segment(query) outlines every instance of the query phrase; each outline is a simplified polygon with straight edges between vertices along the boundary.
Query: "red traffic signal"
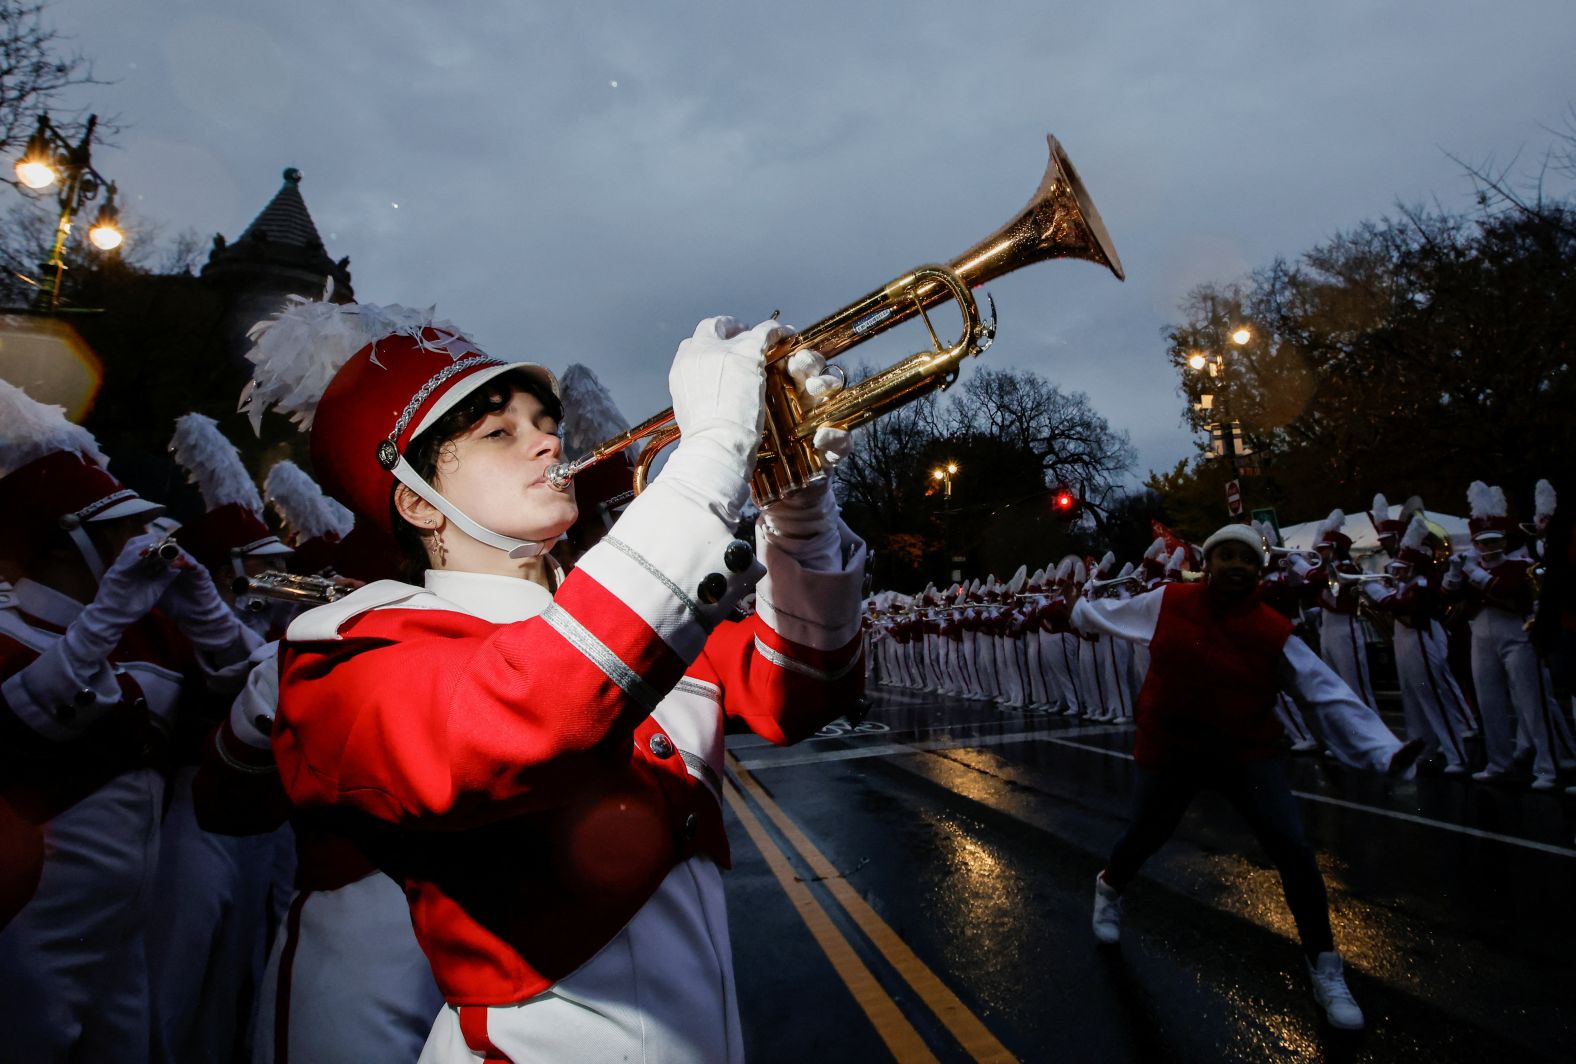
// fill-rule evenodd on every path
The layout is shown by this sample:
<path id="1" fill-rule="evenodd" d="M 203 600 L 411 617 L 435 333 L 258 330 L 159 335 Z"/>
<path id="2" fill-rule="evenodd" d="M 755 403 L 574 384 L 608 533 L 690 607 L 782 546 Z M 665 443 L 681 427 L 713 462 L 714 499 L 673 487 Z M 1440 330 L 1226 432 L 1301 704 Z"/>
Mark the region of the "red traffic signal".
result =
<path id="1" fill-rule="evenodd" d="M 1059 487 L 1054 492 L 1052 498 L 1052 507 L 1057 516 L 1064 518 L 1070 518 L 1075 515 L 1080 506 L 1081 501 L 1075 493 L 1066 487 Z"/>

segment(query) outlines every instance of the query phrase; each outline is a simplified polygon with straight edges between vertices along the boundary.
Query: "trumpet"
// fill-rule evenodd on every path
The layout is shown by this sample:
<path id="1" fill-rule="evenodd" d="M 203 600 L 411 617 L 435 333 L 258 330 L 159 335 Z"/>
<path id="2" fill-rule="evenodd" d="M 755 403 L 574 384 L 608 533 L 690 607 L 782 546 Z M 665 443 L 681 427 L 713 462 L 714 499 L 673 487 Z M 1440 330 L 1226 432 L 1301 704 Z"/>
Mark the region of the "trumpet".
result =
<path id="1" fill-rule="evenodd" d="M 255 576 L 236 577 L 231 588 L 236 595 L 250 595 L 315 606 L 331 603 L 349 594 L 353 589 L 328 577 L 299 575 L 270 569 Z"/>
<path id="2" fill-rule="evenodd" d="M 1049 162 L 1035 195 L 1016 217 L 946 265 L 922 265 L 773 346 L 766 354 L 767 372 L 764 433 L 752 479 L 753 497 L 762 505 L 824 480 L 826 475 L 812 443 L 816 430 L 825 426 L 850 430 L 956 381 L 962 360 L 983 353 L 994 339 L 996 324 L 994 302 L 987 322 L 970 290 L 1024 266 L 1054 258 L 1080 258 L 1106 267 L 1121 281 L 1126 275 L 1099 215 L 1057 139 L 1048 134 Z M 828 360 L 916 315 L 923 317 L 933 346 L 846 388 L 812 410 L 801 405 L 785 366 L 791 354 L 812 349 Z M 670 408 L 599 445 L 577 459 L 550 467 L 546 480 L 561 491 L 576 474 L 642 440 L 649 441 L 634 463 L 634 491 L 643 492 L 655 456 L 681 436 Z M 939 339 L 926 311 L 951 299 L 964 319 L 960 338 L 948 345 Z"/>
<path id="3" fill-rule="evenodd" d="M 1388 573 L 1357 573 L 1335 572 L 1334 577 L 1335 581 L 1344 587 L 1354 587 L 1370 583 L 1380 583 L 1390 586 L 1394 586 L 1396 582 L 1395 577 Z"/>
<path id="4" fill-rule="evenodd" d="M 1299 558 L 1309 565 L 1316 567 L 1322 566 L 1324 562 L 1323 557 L 1316 551 L 1272 546 L 1268 548 L 1270 556 L 1289 559 L 1294 558 Z"/>
<path id="5" fill-rule="evenodd" d="M 1091 595 L 1099 594 L 1123 585 L 1141 586 L 1146 582 L 1138 572 L 1105 580 L 1095 579 L 1089 582 L 1089 590 Z"/>

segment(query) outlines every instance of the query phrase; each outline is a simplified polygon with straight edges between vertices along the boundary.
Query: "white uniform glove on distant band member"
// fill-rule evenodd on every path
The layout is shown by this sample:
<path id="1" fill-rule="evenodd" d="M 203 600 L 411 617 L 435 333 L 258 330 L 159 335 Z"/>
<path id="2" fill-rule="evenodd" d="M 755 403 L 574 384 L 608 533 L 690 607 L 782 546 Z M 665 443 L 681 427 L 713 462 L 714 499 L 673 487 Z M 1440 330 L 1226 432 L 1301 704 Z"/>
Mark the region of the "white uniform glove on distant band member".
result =
<path id="1" fill-rule="evenodd" d="M 166 537 L 153 532 L 132 538 L 100 579 L 95 598 L 38 659 L 6 680 L 5 698 L 19 717 L 46 738 L 65 739 L 79 733 L 121 699 L 120 690 L 107 661 L 127 630 L 151 611 L 180 572 L 152 553 Z"/>
<path id="2" fill-rule="evenodd" d="M 168 587 L 159 605 L 176 623 L 178 628 L 194 647 L 210 654 L 220 666 L 232 665 L 245 660 L 262 639 L 244 626 L 231 608 L 221 598 L 207 568 L 183 551 L 179 560 L 187 564 L 176 569 L 177 577 Z"/>

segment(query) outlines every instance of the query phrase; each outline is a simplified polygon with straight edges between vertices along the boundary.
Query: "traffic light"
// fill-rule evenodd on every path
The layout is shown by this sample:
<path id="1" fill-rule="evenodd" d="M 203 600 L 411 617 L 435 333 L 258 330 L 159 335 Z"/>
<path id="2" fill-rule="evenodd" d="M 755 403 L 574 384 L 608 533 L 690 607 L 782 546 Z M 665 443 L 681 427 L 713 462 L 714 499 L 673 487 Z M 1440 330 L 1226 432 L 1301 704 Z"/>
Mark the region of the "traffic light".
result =
<path id="1" fill-rule="evenodd" d="M 1056 488 L 1052 495 L 1052 507 L 1055 515 L 1064 520 L 1070 520 L 1076 516 L 1081 505 L 1081 501 L 1073 490 L 1063 485 Z"/>

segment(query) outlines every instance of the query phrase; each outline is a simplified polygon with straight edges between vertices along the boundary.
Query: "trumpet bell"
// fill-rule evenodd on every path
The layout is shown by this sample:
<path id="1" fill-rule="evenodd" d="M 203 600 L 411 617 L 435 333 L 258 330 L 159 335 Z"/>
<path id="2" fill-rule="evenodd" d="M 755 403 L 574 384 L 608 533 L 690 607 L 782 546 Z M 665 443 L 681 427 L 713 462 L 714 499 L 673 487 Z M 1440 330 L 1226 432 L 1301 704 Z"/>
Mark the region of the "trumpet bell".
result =
<path id="1" fill-rule="evenodd" d="M 984 352 L 995 335 L 994 306 L 987 322 L 971 291 L 996 278 L 1040 261 L 1061 258 L 1083 259 L 1108 268 L 1120 281 L 1126 276 L 1104 223 L 1057 138 L 1047 135 L 1049 159 L 1037 191 L 1018 215 L 949 263 L 919 266 L 779 343 L 768 352 L 764 432 L 751 489 L 761 505 L 826 478 L 812 442 L 817 428 L 852 429 L 956 381 L 962 360 Z M 813 410 L 802 408 L 786 368 L 786 359 L 799 350 L 813 349 L 829 360 L 915 316 L 924 317 L 933 345 L 847 388 Z M 547 478 L 560 489 L 580 470 L 643 439 L 649 441 L 635 462 L 634 489 L 643 491 L 655 455 L 680 436 L 669 409 L 602 444 L 575 461 L 554 466 Z M 956 302 L 962 318 L 962 332 L 952 344 L 937 339 L 927 311 L 948 301 Z"/>

